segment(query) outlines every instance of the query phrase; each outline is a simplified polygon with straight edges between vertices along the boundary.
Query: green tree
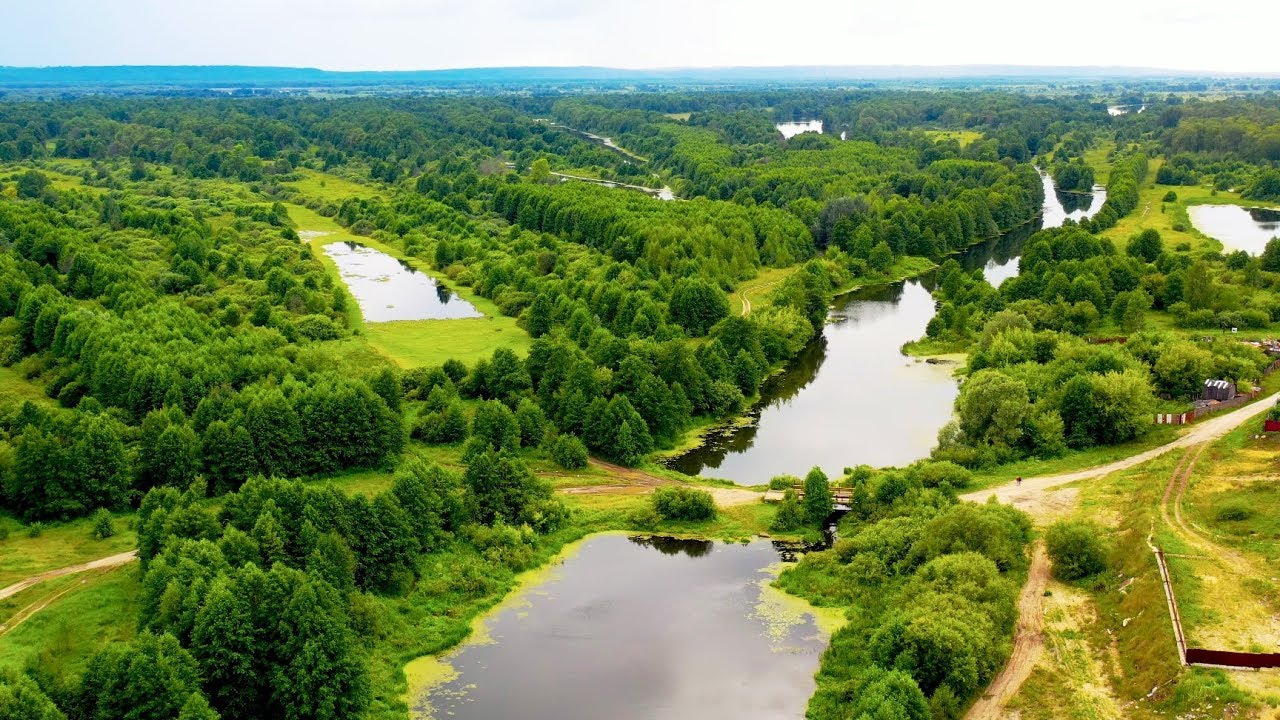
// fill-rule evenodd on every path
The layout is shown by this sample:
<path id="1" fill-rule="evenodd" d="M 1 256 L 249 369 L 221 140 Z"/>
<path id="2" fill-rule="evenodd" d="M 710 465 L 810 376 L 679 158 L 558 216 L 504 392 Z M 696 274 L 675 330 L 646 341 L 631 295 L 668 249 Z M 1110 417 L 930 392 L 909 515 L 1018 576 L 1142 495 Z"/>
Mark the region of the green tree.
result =
<path id="1" fill-rule="evenodd" d="M 834 502 L 827 476 L 820 468 L 814 467 L 807 474 L 804 481 L 804 492 L 803 507 L 806 520 L 811 525 L 820 525 L 830 516 L 834 509 Z"/>
<path id="2" fill-rule="evenodd" d="M 0 668 L 0 720 L 65 720 L 65 716 L 31 678 L 10 668 Z"/>
<path id="3" fill-rule="evenodd" d="M 996 370 L 980 370 L 968 378 L 963 385 L 956 404 L 961 428 L 968 439 L 976 444 L 1011 446 L 1019 440 L 1023 431 L 1023 424 L 1030 412 L 1030 403 L 1028 389 L 1025 383 Z"/>
<path id="4" fill-rule="evenodd" d="M 94 656 L 85 672 L 80 691 L 78 716 L 104 720 L 170 720 L 179 716 L 192 695 L 200 692 L 201 678 L 199 665 L 189 652 L 183 648 L 172 635 L 143 633 L 130 643 L 109 645 Z"/>
<path id="5" fill-rule="evenodd" d="M 728 315 L 729 307 L 725 294 L 717 287 L 700 278 L 683 278 L 677 282 L 669 302 L 670 313 L 672 320 L 684 328 L 690 335 L 697 336 L 705 335 L 711 327 Z"/>
<path id="6" fill-rule="evenodd" d="M 556 436 L 552 442 L 550 452 L 555 462 L 563 468 L 569 470 L 577 470 L 587 467 L 589 457 L 586 446 L 574 435 L 566 433 Z"/>
<path id="7" fill-rule="evenodd" d="M 511 525 L 519 525 L 529 518 L 536 505 L 551 499 L 551 488 L 546 482 L 536 476 L 515 456 L 487 451 L 476 456 L 468 466 L 464 478 L 474 500 L 476 508 L 476 519 L 485 524 L 501 522 Z"/>
<path id="8" fill-rule="evenodd" d="M 490 400 L 481 403 L 476 409 L 472 422 L 472 435 L 482 440 L 495 450 L 519 450 L 521 442 L 521 429 L 515 415 L 507 406 L 497 400 Z"/>
<path id="9" fill-rule="evenodd" d="M 1162 240 L 1158 230 L 1148 228 L 1130 237 L 1126 245 L 1126 252 L 1129 256 L 1138 258 L 1148 263 L 1154 263 L 1159 257 L 1163 251 Z"/>
<path id="10" fill-rule="evenodd" d="M 204 689 L 212 703 L 227 720 L 254 717 L 270 692 L 269 682 L 263 671 L 262 662 L 267 650 L 263 645 L 267 639 L 258 637 L 248 599 L 231 579 L 223 576 L 213 582 L 197 614 L 191 642 L 191 653 L 200 664 L 204 677 Z"/>

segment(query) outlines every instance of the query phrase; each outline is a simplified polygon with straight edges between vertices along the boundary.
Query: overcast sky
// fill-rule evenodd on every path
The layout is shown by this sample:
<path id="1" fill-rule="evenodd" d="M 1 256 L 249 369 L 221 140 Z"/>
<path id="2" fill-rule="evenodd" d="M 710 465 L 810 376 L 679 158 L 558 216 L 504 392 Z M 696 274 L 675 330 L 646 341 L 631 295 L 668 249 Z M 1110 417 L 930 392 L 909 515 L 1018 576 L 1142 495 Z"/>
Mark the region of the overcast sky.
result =
<path id="1" fill-rule="evenodd" d="M 0 12 L 6 30 L 0 44 L 0 65 L 233 64 L 358 69 L 425 69 L 492 66 L 593 65 L 634 68 L 694 66 L 834 64 L 916 64 L 1117 65 L 1242 72 L 1280 72 L 1275 36 L 1280 25 L 1280 0 L 1237 0 L 1217 3 L 1198 0 L 728 0 L 128 0 L 9 0 Z"/>

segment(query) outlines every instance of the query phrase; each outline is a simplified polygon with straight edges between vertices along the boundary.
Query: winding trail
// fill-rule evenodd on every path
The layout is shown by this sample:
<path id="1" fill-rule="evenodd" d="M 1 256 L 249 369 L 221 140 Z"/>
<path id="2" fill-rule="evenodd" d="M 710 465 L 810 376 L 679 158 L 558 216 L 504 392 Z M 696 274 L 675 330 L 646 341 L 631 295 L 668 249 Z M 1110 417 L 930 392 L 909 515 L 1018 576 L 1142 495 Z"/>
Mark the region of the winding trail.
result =
<path id="1" fill-rule="evenodd" d="M 1256 400 L 1250 404 L 1235 410 L 1217 415 L 1192 425 L 1190 431 L 1171 442 L 1114 462 L 1077 471 L 1048 476 L 1024 478 L 1020 486 L 1013 482 L 961 495 L 960 499 L 976 502 L 983 502 L 993 495 L 1000 502 L 1031 511 L 1039 510 L 1044 503 L 1045 490 L 1081 480 L 1101 477 L 1139 465 L 1176 449 L 1203 444 L 1220 438 L 1246 422 L 1270 409 L 1280 397 L 1280 392 Z"/>
<path id="2" fill-rule="evenodd" d="M 1050 574 L 1048 558 L 1042 541 L 1037 541 L 1033 552 L 1027 580 L 1021 591 L 1018 604 L 1018 623 L 1015 633 L 1013 650 L 1008 661 L 988 687 L 986 691 L 974 704 L 965 716 L 965 720 L 993 720 L 1002 716 L 1002 711 L 1007 702 L 1016 694 L 1031 673 L 1044 648 L 1043 619 L 1042 604 Z"/>
<path id="3" fill-rule="evenodd" d="M 747 294 L 782 282 L 782 279 L 756 285 L 745 288 L 737 293 L 742 303 L 741 317 L 745 317 L 749 315 L 752 309 L 752 305 Z"/>
<path id="4" fill-rule="evenodd" d="M 1047 490 L 1081 480 L 1101 477 L 1136 466 L 1179 448 L 1189 448 L 1173 471 L 1161 502 L 1162 518 L 1168 526 L 1182 531 L 1188 542 L 1204 550 L 1214 552 L 1235 570 L 1241 571 L 1247 560 L 1213 542 L 1194 530 L 1182 519 L 1181 502 L 1196 462 L 1208 444 L 1271 408 L 1280 393 L 1274 393 L 1236 410 L 1218 415 L 1192 426 L 1188 433 L 1169 443 L 1114 462 L 1073 472 L 1035 478 L 1024 478 L 1020 486 L 1015 482 L 961 495 L 962 500 L 982 502 L 993 496 L 1000 502 L 1023 509 L 1040 519 L 1068 512 L 1074 503 L 1055 503 L 1047 498 Z M 1037 542 L 1026 582 L 1021 591 L 1019 602 L 1019 618 L 1012 655 L 983 696 L 978 699 L 965 716 L 966 720 L 993 720 L 1002 716 L 1003 707 L 1019 690 L 1030 674 L 1044 647 L 1042 600 L 1049 575 L 1049 567 L 1043 543 Z"/>
<path id="5" fill-rule="evenodd" d="M 0 590 L 0 600 L 4 600 L 17 594 L 46 580 L 55 578 L 100 569 L 111 568 L 137 561 L 137 551 L 133 550 L 84 563 L 52 570 L 31 576 Z"/>

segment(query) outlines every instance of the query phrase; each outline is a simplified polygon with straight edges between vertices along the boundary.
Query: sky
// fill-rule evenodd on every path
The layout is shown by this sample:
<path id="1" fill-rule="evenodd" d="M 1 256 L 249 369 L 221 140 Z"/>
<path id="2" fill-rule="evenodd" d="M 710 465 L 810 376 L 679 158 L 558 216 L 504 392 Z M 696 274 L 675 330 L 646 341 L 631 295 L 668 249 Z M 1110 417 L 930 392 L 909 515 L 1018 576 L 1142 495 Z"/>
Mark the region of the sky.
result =
<path id="1" fill-rule="evenodd" d="M 348 70 L 397 70 L 477 67 L 594 65 L 628 68 L 812 65 L 933 65 L 978 64 L 1128 66 L 1227 72 L 1280 73 L 1280 54 L 1274 51 L 1274 28 L 1280 25 L 1280 0 L 1236 0 L 1228 5 L 1194 0 L 784 0 L 262 0 L 8 0 L 2 14 L 7 30 L 0 44 L 0 65 L 265 65 Z"/>

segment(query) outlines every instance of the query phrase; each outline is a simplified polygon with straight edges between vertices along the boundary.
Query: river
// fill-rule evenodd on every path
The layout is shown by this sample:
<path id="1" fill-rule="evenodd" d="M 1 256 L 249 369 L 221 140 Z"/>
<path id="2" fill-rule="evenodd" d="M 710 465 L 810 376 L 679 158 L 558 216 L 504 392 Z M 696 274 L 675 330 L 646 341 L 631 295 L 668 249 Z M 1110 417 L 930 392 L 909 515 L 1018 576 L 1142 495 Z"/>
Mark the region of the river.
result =
<path id="1" fill-rule="evenodd" d="M 782 554 L 767 541 L 737 544 L 605 534 L 589 537 L 534 583 L 511 595 L 483 621 L 470 641 L 441 658 L 421 658 L 405 669 L 412 683 L 431 687 L 410 687 L 414 717 L 470 719 L 529 718 L 564 720 L 647 720 L 651 718 L 697 718 L 707 720 L 766 720 L 801 717 L 815 686 L 813 677 L 828 639 L 829 622 L 820 627 L 815 612 L 806 603 L 769 587 Z"/>
<path id="2" fill-rule="evenodd" d="M 919 278 L 863 289 L 837 298 L 823 331 L 784 370 L 767 380 L 755 405 L 746 413 L 746 422 L 710 432 L 699 447 L 667 461 L 667 466 L 687 474 L 723 478 L 745 485 L 763 484 L 780 474 L 802 475 L 816 465 L 835 478 L 848 466 L 902 466 L 928 456 L 943 425 L 951 418 L 958 387 L 951 363 L 932 364 L 901 353 L 902 344 L 922 337 L 935 311 L 930 275 Z M 957 258 L 967 269 L 981 269 L 993 285 L 1016 274 L 1022 245 L 1036 229 L 1059 226 L 1069 217 L 1080 219 L 1100 210 L 1104 197 L 1053 192 L 1052 180 L 1042 173 L 1047 190 L 1041 221 L 969 248 Z M 1062 204 L 1064 198 L 1077 207 L 1069 209 Z"/>
<path id="3" fill-rule="evenodd" d="M 1222 242 L 1226 250 L 1243 250 L 1253 255 L 1262 254 L 1268 241 L 1280 235 L 1280 210 L 1223 204 L 1219 205 L 1194 205 L 1188 208 L 1188 213 L 1193 225 L 1201 232 Z"/>

